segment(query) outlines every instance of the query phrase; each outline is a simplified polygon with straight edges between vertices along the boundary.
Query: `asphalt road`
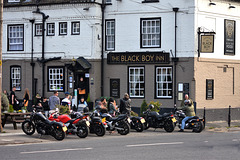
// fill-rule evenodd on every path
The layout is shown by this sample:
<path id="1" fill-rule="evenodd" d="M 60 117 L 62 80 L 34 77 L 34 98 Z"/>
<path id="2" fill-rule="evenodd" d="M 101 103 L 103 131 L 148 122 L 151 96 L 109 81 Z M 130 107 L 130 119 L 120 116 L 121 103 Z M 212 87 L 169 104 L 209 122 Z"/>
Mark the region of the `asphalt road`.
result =
<path id="1" fill-rule="evenodd" d="M 128 135 L 122 136 L 116 133 L 112 134 L 107 133 L 104 137 L 98 137 L 91 133 L 86 139 L 80 139 L 76 136 L 71 135 L 67 137 L 62 141 L 57 141 L 48 135 L 41 138 L 46 140 L 46 142 L 38 143 L 15 145 L 17 144 L 12 145 L 0 146 L 0 160 L 11 160 L 15 159 L 20 160 L 72 160 L 78 159 L 89 160 L 143 160 L 158 159 L 176 160 L 174 159 L 183 160 L 240 160 L 240 132 L 217 133 L 211 132 L 194 133 L 190 132 L 178 133 L 179 132 L 167 133 L 160 129 L 156 131 L 151 129 L 142 133 L 132 132 Z M 36 134 L 32 136 L 36 136 Z"/>

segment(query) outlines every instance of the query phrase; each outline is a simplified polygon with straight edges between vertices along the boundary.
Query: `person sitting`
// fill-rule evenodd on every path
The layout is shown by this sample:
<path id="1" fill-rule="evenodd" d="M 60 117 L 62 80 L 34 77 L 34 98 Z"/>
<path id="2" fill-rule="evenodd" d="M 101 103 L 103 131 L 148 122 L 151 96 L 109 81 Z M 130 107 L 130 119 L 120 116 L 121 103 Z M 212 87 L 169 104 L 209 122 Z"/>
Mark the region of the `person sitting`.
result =
<path id="1" fill-rule="evenodd" d="M 61 105 L 64 106 L 68 106 L 69 110 L 70 112 L 71 110 L 71 101 L 69 99 L 70 95 L 69 97 L 69 94 L 65 94 L 65 98 L 62 100 Z"/>
<path id="2" fill-rule="evenodd" d="M 46 117 L 48 118 L 49 116 L 49 112 L 50 108 L 48 104 L 47 97 L 44 97 L 42 103 L 43 109 Z"/>
<path id="3" fill-rule="evenodd" d="M 83 113 L 84 112 L 84 108 L 86 111 L 87 109 L 85 109 L 86 107 L 88 108 L 87 102 L 84 100 L 84 97 L 81 97 L 80 102 L 77 109 L 77 112 L 79 112 Z"/>
<path id="4" fill-rule="evenodd" d="M 116 102 L 113 98 L 110 98 L 108 102 L 108 109 L 109 113 L 112 117 L 116 117 L 115 116 L 117 112 L 117 111 L 116 107 L 117 109 Z"/>

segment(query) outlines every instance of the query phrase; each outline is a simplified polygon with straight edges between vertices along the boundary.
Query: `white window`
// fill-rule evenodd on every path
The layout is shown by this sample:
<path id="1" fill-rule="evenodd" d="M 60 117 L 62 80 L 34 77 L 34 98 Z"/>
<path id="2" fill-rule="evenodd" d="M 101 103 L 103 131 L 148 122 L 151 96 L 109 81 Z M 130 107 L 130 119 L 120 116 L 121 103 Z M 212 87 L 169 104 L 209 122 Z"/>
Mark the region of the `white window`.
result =
<path id="1" fill-rule="evenodd" d="M 111 3 L 111 0 L 105 0 L 106 5 L 107 4 Z"/>
<path id="2" fill-rule="evenodd" d="M 160 24 L 161 26 L 160 22 L 161 22 L 160 18 L 156 19 L 142 19 L 141 22 L 141 47 L 160 47 Z"/>
<path id="3" fill-rule="evenodd" d="M 35 36 L 42 36 L 42 24 L 35 24 Z"/>
<path id="4" fill-rule="evenodd" d="M 49 68 L 49 91 L 63 91 L 64 89 L 64 72 L 63 68 Z"/>
<path id="5" fill-rule="evenodd" d="M 115 50 L 115 20 L 107 20 L 106 23 L 106 50 Z"/>
<path id="6" fill-rule="evenodd" d="M 8 0 L 8 2 L 20 2 L 20 0 Z"/>
<path id="7" fill-rule="evenodd" d="M 156 67 L 156 97 L 159 98 L 172 98 L 172 87 L 173 89 L 172 84 L 172 67 Z"/>
<path id="8" fill-rule="evenodd" d="M 67 22 L 63 22 L 59 23 L 59 35 L 66 35 L 67 33 Z"/>
<path id="9" fill-rule="evenodd" d="M 17 90 L 21 90 L 21 67 L 11 67 L 11 87 L 14 87 L 15 85 L 16 89 Z"/>
<path id="10" fill-rule="evenodd" d="M 72 35 L 79 35 L 80 33 L 80 22 L 72 22 Z"/>
<path id="11" fill-rule="evenodd" d="M 8 28 L 8 50 L 11 51 L 23 51 L 24 41 L 24 36 L 23 32 L 24 30 L 24 26 L 22 25 L 9 25 Z"/>
<path id="12" fill-rule="evenodd" d="M 54 36 L 55 34 L 55 24 L 53 23 L 48 23 L 47 26 L 47 35 L 50 36 Z"/>
<path id="13" fill-rule="evenodd" d="M 145 91 L 145 78 L 144 67 L 129 67 L 129 89 L 130 97 L 144 97 Z"/>

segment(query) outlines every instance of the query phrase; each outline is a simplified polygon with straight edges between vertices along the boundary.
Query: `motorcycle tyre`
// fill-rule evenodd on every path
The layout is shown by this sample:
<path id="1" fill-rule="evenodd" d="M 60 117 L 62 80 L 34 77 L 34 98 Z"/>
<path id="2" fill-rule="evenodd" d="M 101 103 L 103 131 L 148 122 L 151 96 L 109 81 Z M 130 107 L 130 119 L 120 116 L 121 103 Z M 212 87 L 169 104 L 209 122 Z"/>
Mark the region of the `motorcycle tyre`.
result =
<path id="1" fill-rule="evenodd" d="M 22 129 L 25 134 L 30 135 L 34 134 L 35 130 L 35 126 L 31 121 L 27 120 L 25 120 L 22 124 Z M 29 128 L 30 126 L 32 130 L 31 131 L 27 131 L 25 127 L 25 126 L 28 122 L 28 125 L 30 125 Z"/>
<path id="2" fill-rule="evenodd" d="M 174 131 L 175 127 L 174 121 L 173 123 L 172 120 L 167 120 L 164 124 L 164 129 L 166 132 L 170 132 L 169 133 Z"/>
<path id="3" fill-rule="evenodd" d="M 199 123 L 197 125 L 198 127 L 193 129 L 193 132 L 198 133 L 200 133 L 203 129 L 203 123 L 199 121 L 200 122 L 196 122 Z"/>
<path id="4" fill-rule="evenodd" d="M 144 124 L 144 130 L 146 130 L 150 128 L 149 123 L 146 121 Z"/>
<path id="5" fill-rule="evenodd" d="M 62 127 L 58 127 L 58 129 L 55 125 L 54 129 L 55 127 L 54 132 L 54 136 L 53 136 L 55 139 L 60 141 L 64 139 L 66 135 L 66 134 L 62 129 Z"/>
<path id="6" fill-rule="evenodd" d="M 130 132 L 130 128 L 129 124 L 128 124 L 125 122 L 120 122 L 119 126 L 120 128 L 124 128 L 124 130 L 117 130 L 119 134 L 124 135 L 126 135 Z"/>
<path id="7" fill-rule="evenodd" d="M 106 131 L 106 130 L 103 125 L 97 124 L 96 126 L 95 124 L 94 133 L 98 136 L 104 136 Z"/>
<path id="8" fill-rule="evenodd" d="M 77 125 L 77 130 L 78 132 L 76 133 L 79 138 L 86 138 L 88 136 L 89 130 L 86 124 L 83 124 L 81 123 Z M 79 131 L 82 129 L 83 132 L 81 133 L 79 133 Z"/>
<path id="9" fill-rule="evenodd" d="M 137 132 L 142 132 L 144 129 L 144 124 L 140 122 L 136 122 L 138 123 L 135 123 L 134 128 Z"/>

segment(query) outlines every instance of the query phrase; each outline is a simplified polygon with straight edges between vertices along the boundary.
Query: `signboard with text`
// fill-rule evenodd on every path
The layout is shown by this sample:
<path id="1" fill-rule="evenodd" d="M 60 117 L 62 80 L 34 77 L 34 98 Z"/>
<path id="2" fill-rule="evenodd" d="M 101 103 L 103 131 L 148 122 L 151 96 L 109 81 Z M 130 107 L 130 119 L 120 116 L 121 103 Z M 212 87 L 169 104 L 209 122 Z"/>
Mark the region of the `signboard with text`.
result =
<path id="1" fill-rule="evenodd" d="M 224 22 L 224 54 L 227 55 L 235 55 L 235 21 L 233 20 L 229 20 L 225 19 Z"/>
<path id="2" fill-rule="evenodd" d="M 163 64 L 167 64 L 170 62 L 169 57 L 169 53 L 159 52 L 118 52 L 114 53 L 109 53 L 107 56 L 107 63 L 110 64 L 140 64 L 151 63 L 155 63 L 159 64 L 159 63 Z"/>

